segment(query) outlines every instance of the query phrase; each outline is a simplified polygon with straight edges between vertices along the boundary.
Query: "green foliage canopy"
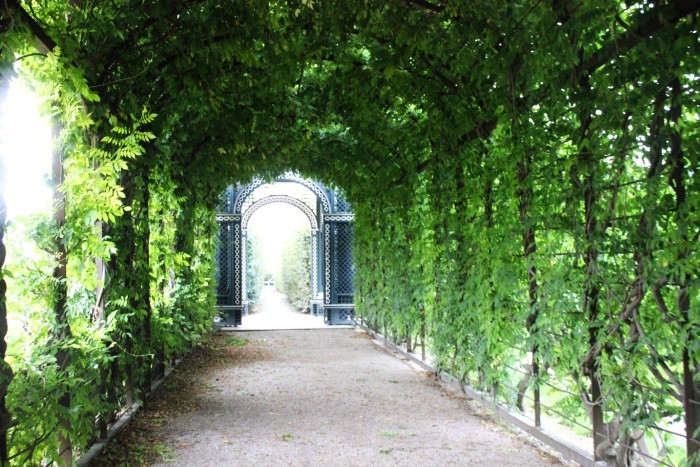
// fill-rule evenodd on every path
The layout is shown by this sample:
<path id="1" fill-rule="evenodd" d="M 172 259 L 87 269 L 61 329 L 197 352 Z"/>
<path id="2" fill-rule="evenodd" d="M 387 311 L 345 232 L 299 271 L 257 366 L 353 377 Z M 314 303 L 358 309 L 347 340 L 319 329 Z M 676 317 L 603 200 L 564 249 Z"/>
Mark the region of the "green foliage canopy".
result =
<path id="1" fill-rule="evenodd" d="M 225 185 L 291 170 L 342 187 L 356 211 L 356 305 L 363 318 L 409 340 L 419 333 L 442 367 L 517 404 L 524 391 L 552 386 L 566 389 L 563 405 L 609 435 L 596 437 L 596 456 L 626 466 L 642 451 L 677 461 L 673 445 L 662 440 L 657 451 L 643 444 L 643 434 L 685 420 L 689 465 L 697 451 L 700 420 L 698 281 L 699 191 L 699 40 L 696 1 L 474 2 L 351 0 L 112 2 L 83 1 L 9 2 L 2 11 L 0 52 L 2 85 L 9 79 L 12 63 L 20 57 L 19 71 L 41 85 L 60 129 L 66 220 L 62 225 L 37 222 L 35 239 L 42 253 L 36 267 L 17 271 L 8 296 L 9 316 L 31 323 L 32 332 L 2 355 L 16 371 L 6 399 L 18 422 L 8 433 L 15 463 L 54 460 L 66 435 L 73 446 L 84 448 L 95 434 L 91 420 L 106 422 L 123 406 L 142 396 L 167 362 L 204 334 L 213 316 L 214 207 Z M 67 250 L 68 272 L 52 278 L 58 248 Z M 44 403 L 39 413 L 17 411 L 22 396 Z M 64 315 L 57 283 L 69 291 Z M 108 263 L 106 277 L 100 277 L 95 259 Z M 97 387 L 74 390 L 82 381 L 98 381 Z M 71 354 L 67 368 L 56 356 Z M 56 426 L 73 428 L 52 435 Z"/>

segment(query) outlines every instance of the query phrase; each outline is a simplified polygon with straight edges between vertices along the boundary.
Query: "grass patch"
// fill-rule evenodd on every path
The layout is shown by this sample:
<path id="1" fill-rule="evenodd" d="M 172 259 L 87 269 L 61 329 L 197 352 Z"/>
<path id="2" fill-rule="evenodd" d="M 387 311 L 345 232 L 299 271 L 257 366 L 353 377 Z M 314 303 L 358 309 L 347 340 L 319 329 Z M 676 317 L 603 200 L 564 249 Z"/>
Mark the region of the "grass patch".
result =
<path id="1" fill-rule="evenodd" d="M 246 345 L 249 341 L 248 339 L 244 339 L 235 337 L 231 337 L 226 339 L 226 344 L 234 346 L 238 346 L 241 347 Z"/>
<path id="2" fill-rule="evenodd" d="M 281 439 L 281 440 L 285 442 L 289 442 L 293 440 L 293 436 L 292 434 L 287 432 L 287 433 L 282 434 Z"/>
<path id="3" fill-rule="evenodd" d="M 163 462 L 167 463 L 175 461 L 177 458 L 177 454 L 170 449 L 164 445 L 160 443 L 153 446 L 153 451 L 158 454 L 159 454 Z"/>
<path id="4" fill-rule="evenodd" d="M 406 431 L 400 432 L 393 431 L 389 430 L 384 430 L 380 431 L 380 436 L 388 438 L 402 438 L 402 439 L 415 436 L 415 434 Z M 402 431 L 405 428 L 401 427 Z"/>

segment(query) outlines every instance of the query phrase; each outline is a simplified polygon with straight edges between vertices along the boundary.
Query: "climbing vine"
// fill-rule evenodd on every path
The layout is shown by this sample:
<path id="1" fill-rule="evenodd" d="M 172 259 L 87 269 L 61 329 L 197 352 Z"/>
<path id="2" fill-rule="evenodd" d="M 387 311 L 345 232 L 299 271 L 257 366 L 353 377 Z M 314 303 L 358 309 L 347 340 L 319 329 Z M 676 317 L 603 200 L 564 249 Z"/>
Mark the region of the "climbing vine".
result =
<path id="1" fill-rule="evenodd" d="M 588 1 L 443 2 L 439 0 L 162 2 L 154 4 L 7 0 L 0 9 L 0 83 L 4 89 L 15 74 L 29 82 L 44 99 L 54 128 L 53 210 L 23 225 L 7 226 L 0 197 L 0 457 L 15 464 L 69 463 L 104 433 L 121 411 L 144 398 L 170 362 L 209 331 L 214 313 L 215 210 L 220 192 L 231 183 L 293 170 L 342 188 L 355 212 L 356 308 L 364 321 L 434 360 L 439 368 L 542 422 L 543 417 L 562 417 L 591 436 L 596 458 L 631 466 L 650 456 L 672 464 L 697 463 L 700 421 L 698 277 L 700 129 L 698 1 Z"/>

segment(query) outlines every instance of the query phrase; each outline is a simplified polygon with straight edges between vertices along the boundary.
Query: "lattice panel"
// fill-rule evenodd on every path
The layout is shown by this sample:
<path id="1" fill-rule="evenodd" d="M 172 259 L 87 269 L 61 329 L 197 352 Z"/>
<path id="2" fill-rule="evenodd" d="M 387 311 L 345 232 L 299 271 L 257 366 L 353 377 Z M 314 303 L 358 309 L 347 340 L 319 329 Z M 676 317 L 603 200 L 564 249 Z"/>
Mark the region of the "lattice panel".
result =
<path id="1" fill-rule="evenodd" d="M 318 217 L 318 195 L 306 186 L 293 182 L 273 182 L 275 183 L 262 184 L 251 191 L 247 196 L 241 205 L 241 213 L 245 214 L 251 206 L 266 198 L 285 196 L 299 201 L 312 212 L 314 217 Z"/>
<path id="2" fill-rule="evenodd" d="M 325 224 L 324 229 L 323 235 L 324 241 L 324 260 L 325 266 L 324 277 L 325 285 L 324 289 L 325 293 L 324 292 L 325 297 L 324 300 L 326 304 L 330 304 L 331 298 L 331 257 L 330 250 L 331 224 Z"/>
<path id="3" fill-rule="evenodd" d="M 219 197 L 219 202 L 217 208 L 217 212 L 230 213 L 232 208 L 231 191 L 231 187 L 228 187 Z"/>
<path id="4" fill-rule="evenodd" d="M 218 306 L 217 314 L 214 318 L 214 324 L 219 327 L 238 326 L 242 324 L 242 311 L 241 307 L 225 306 Z"/>
<path id="5" fill-rule="evenodd" d="M 335 234 L 334 236 L 334 256 L 333 261 L 335 268 L 335 290 L 338 301 L 342 298 L 348 299 L 344 296 L 350 295 L 350 302 L 344 303 L 352 303 L 352 295 L 354 291 L 353 283 L 354 271 L 352 252 L 352 245 L 354 237 L 353 225 L 350 223 L 338 223 L 334 225 Z"/>
<path id="6" fill-rule="evenodd" d="M 313 299 L 318 290 L 318 231 L 312 230 L 310 237 L 311 245 L 311 293 Z"/>
<path id="7" fill-rule="evenodd" d="M 277 203 L 283 203 L 292 205 L 300 209 L 306 216 L 309 220 L 312 229 L 318 229 L 318 223 L 316 214 L 308 207 L 306 203 L 295 198 L 288 196 L 272 195 L 259 200 L 245 208 L 245 212 L 242 217 L 242 228 L 246 229 L 251 216 L 260 208 L 267 205 Z"/>
<path id="8" fill-rule="evenodd" d="M 330 213 L 330 205 L 328 196 L 323 188 L 311 180 L 300 177 L 297 173 L 288 172 L 276 178 L 278 183 L 300 184 L 312 192 L 316 194 L 320 203 L 324 213 Z M 252 182 L 241 189 L 235 198 L 235 202 L 233 209 L 233 213 L 241 213 L 245 211 L 244 204 L 253 192 L 263 185 L 263 180 L 259 178 L 255 178 Z"/>
<path id="9" fill-rule="evenodd" d="M 216 268 L 217 294 L 220 296 L 229 296 L 231 292 L 231 267 L 230 269 L 231 237 L 232 227 L 230 223 L 221 223 L 219 227 L 218 244 L 216 254 Z"/>
<path id="10" fill-rule="evenodd" d="M 248 301 L 247 284 L 247 253 L 248 245 L 247 236 L 244 229 L 242 232 L 241 246 L 242 250 L 241 257 L 241 293 L 243 301 Z"/>
<path id="11" fill-rule="evenodd" d="M 321 203 L 323 212 L 330 213 L 330 206 L 328 198 L 325 190 L 312 181 L 301 177 L 295 173 L 291 172 L 288 172 L 277 178 L 278 180 L 289 181 L 299 183 L 308 188 L 317 195 Z"/>
<path id="12" fill-rule="evenodd" d="M 355 312 L 353 308 L 325 308 L 324 311 L 324 319 L 325 323 L 332 325 L 345 325 L 354 324 Z"/>
<path id="13" fill-rule="evenodd" d="M 336 193 L 334 197 L 334 212 L 350 212 L 351 210 L 350 204 L 343 199 Z"/>
<path id="14" fill-rule="evenodd" d="M 241 244 L 241 231 L 240 224 L 236 223 L 233 227 L 234 250 L 233 259 L 233 271 L 234 293 L 234 305 L 241 305 L 241 285 L 242 287 L 241 275 L 242 271 L 241 266 L 241 255 L 242 251 Z"/>

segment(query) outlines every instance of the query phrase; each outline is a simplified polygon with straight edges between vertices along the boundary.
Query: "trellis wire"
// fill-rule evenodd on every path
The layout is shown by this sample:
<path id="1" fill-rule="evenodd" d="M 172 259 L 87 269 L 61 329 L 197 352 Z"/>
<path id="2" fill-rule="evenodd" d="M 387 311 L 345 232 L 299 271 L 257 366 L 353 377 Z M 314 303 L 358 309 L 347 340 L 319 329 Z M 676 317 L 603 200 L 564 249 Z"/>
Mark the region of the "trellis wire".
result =
<path id="1" fill-rule="evenodd" d="M 591 427 L 582 424 L 545 404 L 539 402 L 540 406 L 546 410 L 550 412 L 554 413 L 563 419 L 569 422 L 589 431 L 591 430 Z M 504 383 L 499 383 L 499 384 L 513 391 L 518 391 L 514 388 Z M 532 396 L 528 396 L 525 392 L 524 398 L 533 402 L 536 402 Z"/>

